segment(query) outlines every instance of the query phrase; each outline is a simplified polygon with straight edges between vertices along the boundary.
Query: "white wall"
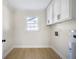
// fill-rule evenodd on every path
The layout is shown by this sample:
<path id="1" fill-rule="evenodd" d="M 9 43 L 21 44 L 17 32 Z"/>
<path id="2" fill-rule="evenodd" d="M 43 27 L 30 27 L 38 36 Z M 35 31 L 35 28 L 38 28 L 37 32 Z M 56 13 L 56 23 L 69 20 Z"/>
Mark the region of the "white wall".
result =
<path id="1" fill-rule="evenodd" d="M 52 37 L 51 41 L 51 45 L 52 49 L 54 49 L 63 59 L 67 59 L 67 54 L 68 50 L 67 52 L 68 46 L 68 42 L 70 37 L 69 37 L 71 30 L 75 30 L 76 28 L 76 24 L 75 20 L 71 20 L 66 22 L 56 24 L 51 26 L 51 37 Z M 56 37 L 55 35 L 55 31 L 58 31 L 58 35 L 60 36 Z"/>
<path id="2" fill-rule="evenodd" d="M 71 5 L 70 10 L 73 10 L 71 11 L 72 15 L 72 20 L 63 22 L 56 24 L 55 24 L 50 27 L 51 31 L 51 48 L 55 50 L 62 58 L 63 59 L 67 59 L 68 48 L 68 44 L 70 37 L 71 30 L 75 30 L 76 28 L 76 1 L 74 0 L 69 0 L 73 2 L 70 2 L 70 7 Z M 60 35 L 58 37 L 56 36 L 55 35 L 55 31 L 58 31 L 58 35 Z"/>
<path id="3" fill-rule="evenodd" d="M 49 41 L 50 41 L 49 29 L 46 25 L 45 19 L 46 21 L 45 16 L 45 11 L 38 11 L 40 10 L 36 11 L 17 11 L 19 10 L 15 11 L 15 16 L 14 14 L 15 18 L 14 16 L 15 20 L 14 18 L 15 22 L 15 35 L 14 33 L 15 37 L 14 47 L 23 47 L 25 48 L 32 47 L 30 48 L 34 47 L 38 48 L 39 47 L 49 47 L 50 43 Z M 39 31 L 28 32 L 26 29 L 27 28 L 26 25 L 25 21 L 26 17 L 28 17 L 29 16 L 36 16 L 40 19 L 38 19 L 39 23 L 38 25 L 39 27 Z"/>
<path id="4" fill-rule="evenodd" d="M 67 51 L 68 45 L 69 36 L 68 36 L 71 30 L 74 30 L 76 26 L 75 24 L 75 20 L 65 22 L 56 24 L 51 26 L 51 27 L 46 26 L 46 14 L 44 10 L 38 11 L 40 10 L 34 11 L 23 11 L 17 10 L 14 12 L 9 9 L 6 5 L 3 5 L 3 23 L 4 21 L 3 26 L 3 32 L 6 32 L 5 38 L 7 42 L 6 41 L 6 45 L 7 46 L 3 47 L 4 51 L 3 54 L 9 53 L 7 52 L 10 51 L 13 47 L 14 45 L 14 48 L 19 48 L 17 47 L 23 48 L 21 47 L 26 48 L 32 48 L 37 47 L 35 48 L 42 47 L 50 47 L 50 42 L 51 44 L 51 48 L 53 49 L 60 55 L 65 59 L 66 59 L 67 55 Z M 39 31 L 33 32 L 28 32 L 26 29 L 26 24 L 24 19 L 29 16 L 37 16 L 39 19 Z M 59 35 L 58 37 L 55 37 L 55 33 L 53 32 L 58 31 Z M 73 11 L 74 13 L 74 10 Z"/>
<path id="5" fill-rule="evenodd" d="M 3 58 L 11 51 L 13 47 L 12 48 L 13 44 L 13 40 L 12 42 L 13 38 L 13 27 L 14 29 L 13 24 L 13 11 L 11 11 L 9 7 L 8 8 L 6 4 L 3 4 L 3 39 L 7 40 L 5 41 L 7 42 L 3 43 Z"/>

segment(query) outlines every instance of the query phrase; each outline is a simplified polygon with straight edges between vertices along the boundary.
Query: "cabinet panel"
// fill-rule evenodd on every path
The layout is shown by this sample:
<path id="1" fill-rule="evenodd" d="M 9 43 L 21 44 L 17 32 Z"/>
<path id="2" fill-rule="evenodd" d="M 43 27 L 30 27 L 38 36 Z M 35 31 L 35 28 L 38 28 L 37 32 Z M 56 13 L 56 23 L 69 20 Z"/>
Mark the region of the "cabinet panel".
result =
<path id="1" fill-rule="evenodd" d="M 75 19 L 75 8 L 74 10 L 75 6 L 75 2 L 74 1 L 76 0 L 53 0 L 51 4 L 48 6 L 47 11 L 47 25 L 49 25 L 61 22 L 65 21 L 70 20 L 73 18 Z"/>
<path id="2" fill-rule="evenodd" d="M 54 0 L 54 22 L 60 19 L 60 16 L 59 18 L 61 11 L 61 0 Z"/>
<path id="3" fill-rule="evenodd" d="M 53 24 L 65 21 L 73 19 L 72 18 L 72 0 L 54 0 L 54 23 Z"/>
<path id="4" fill-rule="evenodd" d="M 70 19 L 71 17 L 71 10 L 70 7 L 71 9 L 70 1 L 68 0 L 61 0 L 61 20 Z"/>
<path id="5" fill-rule="evenodd" d="M 53 3 L 52 3 L 48 6 L 47 11 L 47 25 L 49 25 L 53 24 L 53 17 L 54 19 L 53 15 L 54 17 L 53 9 L 54 11 L 53 7 Z"/>

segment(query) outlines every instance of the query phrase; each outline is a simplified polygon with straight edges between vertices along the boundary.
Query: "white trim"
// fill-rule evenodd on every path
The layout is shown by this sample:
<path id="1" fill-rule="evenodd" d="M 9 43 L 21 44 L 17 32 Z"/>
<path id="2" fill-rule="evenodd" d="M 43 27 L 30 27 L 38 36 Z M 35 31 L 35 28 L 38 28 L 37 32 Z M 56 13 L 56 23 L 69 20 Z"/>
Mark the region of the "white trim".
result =
<path id="1" fill-rule="evenodd" d="M 48 45 L 15 45 L 14 48 L 50 48 L 50 46 Z"/>
<path id="2" fill-rule="evenodd" d="M 64 19 L 60 19 L 53 22 L 52 24 L 49 24 L 49 25 L 54 25 L 55 24 L 66 22 L 72 20 L 72 18 L 64 18 Z M 48 25 L 48 24 L 47 25 Z"/>
<path id="3" fill-rule="evenodd" d="M 51 48 L 61 57 L 59 58 L 66 59 L 66 57 L 56 49 L 55 48 Z"/>
<path id="4" fill-rule="evenodd" d="M 3 57 L 3 59 L 13 50 L 13 47 L 11 48 L 7 51 Z"/>

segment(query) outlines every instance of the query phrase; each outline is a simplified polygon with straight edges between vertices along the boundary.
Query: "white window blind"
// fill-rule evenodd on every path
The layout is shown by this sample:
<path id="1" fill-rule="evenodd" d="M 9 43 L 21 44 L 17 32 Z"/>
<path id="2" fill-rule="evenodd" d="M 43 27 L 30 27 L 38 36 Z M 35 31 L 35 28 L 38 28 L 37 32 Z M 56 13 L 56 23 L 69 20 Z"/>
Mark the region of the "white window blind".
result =
<path id="1" fill-rule="evenodd" d="M 37 31 L 38 29 L 38 18 L 36 17 L 28 17 L 26 18 L 27 22 L 26 21 L 27 25 L 27 31 Z"/>

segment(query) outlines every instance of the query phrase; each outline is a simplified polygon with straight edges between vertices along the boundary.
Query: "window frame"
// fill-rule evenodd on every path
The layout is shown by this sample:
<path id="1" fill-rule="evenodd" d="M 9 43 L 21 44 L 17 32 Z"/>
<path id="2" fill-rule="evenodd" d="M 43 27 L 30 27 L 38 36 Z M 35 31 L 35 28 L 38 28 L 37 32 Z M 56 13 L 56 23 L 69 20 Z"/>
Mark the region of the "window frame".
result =
<path id="1" fill-rule="evenodd" d="M 27 25 L 26 30 L 29 31 L 38 31 L 39 30 L 38 21 L 39 18 L 35 16 L 28 16 L 26 19 L 26 27 Z"/>

